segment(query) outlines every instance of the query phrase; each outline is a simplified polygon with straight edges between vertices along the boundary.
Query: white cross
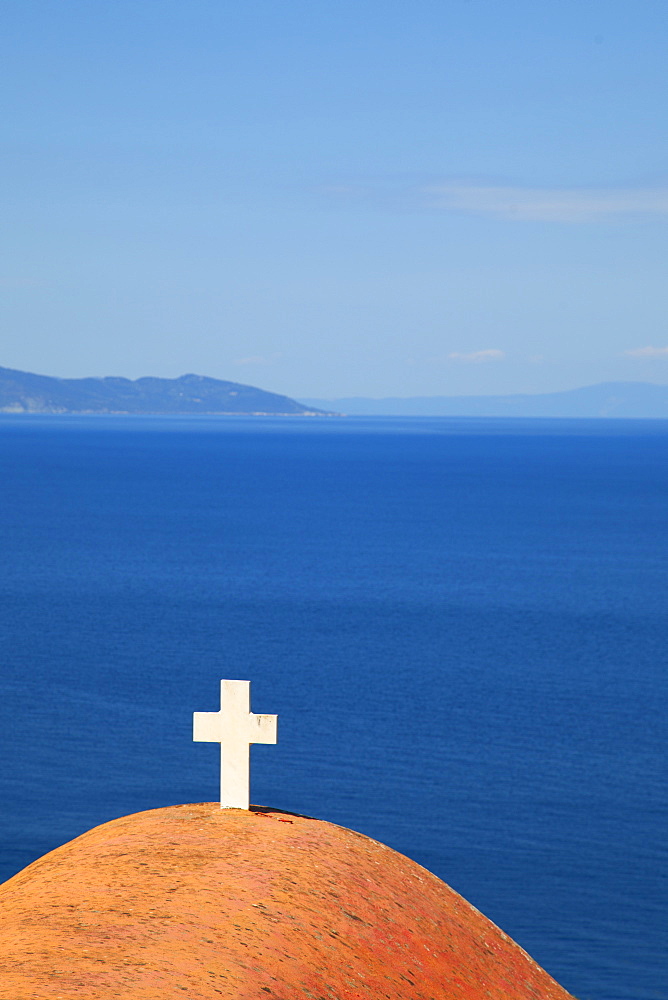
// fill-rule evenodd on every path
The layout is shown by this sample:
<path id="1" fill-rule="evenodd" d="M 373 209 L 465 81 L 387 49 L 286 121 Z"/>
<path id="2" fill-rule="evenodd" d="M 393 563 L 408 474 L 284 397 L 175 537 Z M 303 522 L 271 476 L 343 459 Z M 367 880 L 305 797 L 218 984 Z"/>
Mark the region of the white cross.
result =
<path id="1" fill-rule="evenodd" d="M 257 715 L 250 712 L 250 681 L 221 680 L 221 709 L 217 712 L 195 712 L 193 716 L 193 741 L 219 742 L 221 746 L 221 783 L 220 800 L 221 808 L 232 808 L 249 809 L 249 787 L 250 783 L 249 762 L 251 743 L 275 744 L 277 740 L 277 715 Z"/>

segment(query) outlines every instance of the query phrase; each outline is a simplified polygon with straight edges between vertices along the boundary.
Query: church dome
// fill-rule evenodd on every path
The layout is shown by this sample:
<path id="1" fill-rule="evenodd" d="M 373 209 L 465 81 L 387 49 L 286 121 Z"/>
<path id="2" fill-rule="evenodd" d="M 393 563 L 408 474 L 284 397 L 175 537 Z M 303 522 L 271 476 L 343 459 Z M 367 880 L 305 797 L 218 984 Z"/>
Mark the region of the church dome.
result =
<path id="1" fill-rule="evenodd" d="M 264 808 L 223 810 L 209 803 L 176 806 L 130 815 L 98 827 L 40 859 L 0 887 L 0 999 L 5 1000 L 111 1000 L 166 1000 L 184 996 L 191 1000 L 437 1000 L 569 1000 L 573 999 L 512 940 L 437 877 L 387 846 L 331 823 Z"/>

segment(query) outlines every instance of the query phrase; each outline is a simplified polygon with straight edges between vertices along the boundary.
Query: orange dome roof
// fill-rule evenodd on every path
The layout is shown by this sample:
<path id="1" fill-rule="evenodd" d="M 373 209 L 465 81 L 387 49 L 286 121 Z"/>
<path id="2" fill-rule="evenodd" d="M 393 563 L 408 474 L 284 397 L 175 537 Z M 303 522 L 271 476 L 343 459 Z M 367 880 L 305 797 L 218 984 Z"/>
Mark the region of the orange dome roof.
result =
<path id="1" fill-rule="evenodd" d="M 222 810 L 214 803 L 170 807 L 136 814 L 101 825 L 37 861 L 0 887 L 0 999 L 5 1000 L 110 1000 L 163 1000 L 185 996 L 190 1000 L 293 1000 L 386 1000 L 569 1000 L 569 995 L 514 942 L 438 878 L 397 852 L 364 836 L 326 822 L 271 810 Z"/>

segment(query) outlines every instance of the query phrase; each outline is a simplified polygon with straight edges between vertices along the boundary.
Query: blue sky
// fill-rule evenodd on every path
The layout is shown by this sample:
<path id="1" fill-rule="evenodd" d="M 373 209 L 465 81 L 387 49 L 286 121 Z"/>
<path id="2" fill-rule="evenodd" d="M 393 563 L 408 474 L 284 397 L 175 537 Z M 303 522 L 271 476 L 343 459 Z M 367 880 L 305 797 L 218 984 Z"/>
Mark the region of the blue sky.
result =
<path id="1" fill-rule="evenodd" d="M 668 382 L 667 274 L 668 190 L 666 75 L 668 4 L 662 2 L 477 0 L 331 2 L 159 0 L 5 0 L 0 11 L 0 83 L 4 97 L 0 365 L 62 376 L 204 374 L 252 384 L 294 396 L 417 395 L 551 391 L 611 379 Z"/>

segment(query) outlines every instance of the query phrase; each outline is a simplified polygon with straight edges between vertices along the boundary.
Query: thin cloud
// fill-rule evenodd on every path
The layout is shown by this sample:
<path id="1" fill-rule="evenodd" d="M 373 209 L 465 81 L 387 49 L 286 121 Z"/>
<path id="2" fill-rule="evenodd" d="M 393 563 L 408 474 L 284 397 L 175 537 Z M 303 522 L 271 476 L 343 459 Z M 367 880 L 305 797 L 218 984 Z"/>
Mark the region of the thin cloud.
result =
<path id="1" fill-rule="evenodd" d="M 647 346 L 639 348 L 630 349 L 623 352 L 626 356 L 644 359 L 668 359 L 668 347 L 661 347 Z"/>
<path id="2" fill-rule="evenodd" d="M 447 355 L 448 360 L 477 364 L 487 362 L 503 360 L 505 357 L 505 352 L 498 349 L 485 349 L 466 353 L 462 352 L 453 352 Z"/>
<path id="3" fill-rule="evenodd" d="M 431 207 L 442 210 L 494 216 L 501 219 L 574 223 L 594 221 L 614 216 L 638 214 L 661 216 L 668 215 L 668 187 L 647 189 L 534 188 L 515 186 L 488 185 L 461 182 L 436 185 L 422 188 L 422 193 Z"/>

